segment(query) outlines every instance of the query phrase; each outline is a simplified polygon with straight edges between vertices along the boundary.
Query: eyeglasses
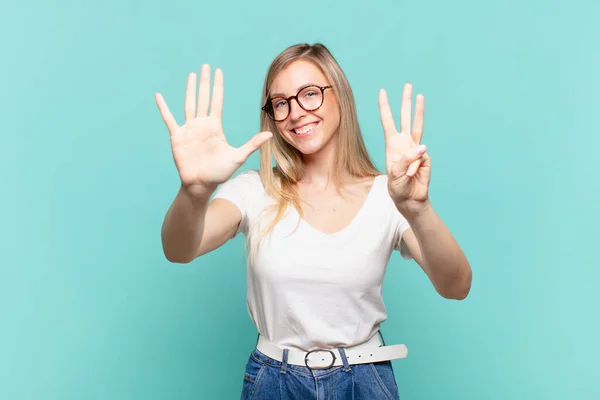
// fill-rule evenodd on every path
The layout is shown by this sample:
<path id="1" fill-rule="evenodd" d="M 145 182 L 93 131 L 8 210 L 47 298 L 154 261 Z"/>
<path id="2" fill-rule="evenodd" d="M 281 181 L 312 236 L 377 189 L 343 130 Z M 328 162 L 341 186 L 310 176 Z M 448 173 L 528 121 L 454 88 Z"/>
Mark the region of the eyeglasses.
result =
<path id="1" fill-rule="evenodd" d="M 324 86 L 310 85 L 300 89 L 296 95 L 287 98 L 283 97 L 276 97 L 267 99 L 266 103 L 261 109 L 265 111 L 269 118 L 275 121 L 280 122 L 286 119 L 289 115 L 291 107 L 290 104 L 291 99 L 295 99 L 300 107 L 307 111 L 315 111 L 322 106 L 324 98 L 324 91 L 333 86 Z"/>

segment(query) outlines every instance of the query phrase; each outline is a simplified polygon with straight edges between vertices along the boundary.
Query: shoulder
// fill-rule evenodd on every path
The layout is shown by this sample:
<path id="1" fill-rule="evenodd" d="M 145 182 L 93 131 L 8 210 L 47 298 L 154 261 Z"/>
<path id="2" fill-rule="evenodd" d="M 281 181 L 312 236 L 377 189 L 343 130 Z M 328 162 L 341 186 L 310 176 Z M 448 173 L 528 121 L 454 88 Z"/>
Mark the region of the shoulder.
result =
<path id="1" fill-rule="evenodd" d="M 383 173 L 379 173 L 375 178 L 377 180 L 385 182 L 387 184 L 388 177 L 387 174 Z"/>
<path id="2" fill-rule="evenodd" d="M 260 179 L 260 176 L 259 171 L 252 169 L 248 169 L 250 170 L 245 170 L 240 172 L 236 175 L 229 179 L 234 179 L 242 177 L 244 179 Z"/>
<path id="3" fill-rule="evenodd" d="M 392 211 L 397 214 L 397 210 L 391 197 L 389 194 L 388 185 L 388 174 L 381 174 L 376 176 L 373 185 L 375 186 L 374 191 L 375 192 L 379 202 L 382 204 L 387 211 Z"/>
<path id="4" fill-rule="evenodd" d="M 213 199 L 222 199 L 227 200 L 237 206 L 242 214 L 242 218 L 245 219 L 248 213 L 253 213 L 260 204 L 264 191 L 258 171 L 252 170 L 246 170 L 238 173 L 230 178 L 219 186 L 213 195 Z"/>
<path id="5" fill-rule="evenodd" d="M 259 183 L 262 187 L 262 184 L 259 172 L 255 170 L 245 170 L 233 176 L 227 181 L 223 184 L 231 184 L 249 186 L 255 186 Z"/>
<path id="6" fill-rule="evenodd" d="M 215 197 L 223 197 L 233 195 L 244 197 L 248 197 L 249 194 L 256 193 L 260 193 L 262 188 L 262 183 L 258 171 L 254 170 L 245 170 L 231 177 L 225 182 L 218 186 Z"/>
<path id="7" fill-rule="evenodd" d="M 387 174 L 379 174 L 374 178 L 373 185 L 377 187 L 379 193 L 383 193 L 384 194 L 388 193 L 387 187 L 388 183 L 388 178 Z"/>

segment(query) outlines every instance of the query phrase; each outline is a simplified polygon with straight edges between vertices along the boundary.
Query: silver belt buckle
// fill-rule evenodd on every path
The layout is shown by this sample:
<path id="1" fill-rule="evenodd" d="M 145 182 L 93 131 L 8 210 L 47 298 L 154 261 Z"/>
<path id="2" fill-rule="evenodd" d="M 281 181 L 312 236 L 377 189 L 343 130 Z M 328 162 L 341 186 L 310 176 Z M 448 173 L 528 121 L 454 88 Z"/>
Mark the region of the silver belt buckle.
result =
<path id="1" fill-rule="evenodd" d="M 332 350 L 322 350 L 316 349 L 318 350 L 312 350 L 308 352 L 305 356 L 305 364 L 309 369 L 314 370 L 318 370 L 331 368 L 334 364 L 336 360 L 336 357 Z M 331 362 L 329 365 L 322 367 L 315 367 L 313 368 L 308 365 L 308 358 L 310 354 L 315 352 L 326 352 L 330 353 L 331 357 Z"/>

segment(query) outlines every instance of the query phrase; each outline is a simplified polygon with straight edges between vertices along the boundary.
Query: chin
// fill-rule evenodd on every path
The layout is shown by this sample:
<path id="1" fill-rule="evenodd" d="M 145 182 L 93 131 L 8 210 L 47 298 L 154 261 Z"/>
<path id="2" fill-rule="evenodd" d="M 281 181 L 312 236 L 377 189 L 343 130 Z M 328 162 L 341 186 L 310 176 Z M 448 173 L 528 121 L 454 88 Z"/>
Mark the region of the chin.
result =
<path id="1" fill-rule="evenodd" d="M 291 145 L 303 155 L 309 155 L 318 153 L 323 150 L 324 150 L 330 140 L 328 141 L 323 141 L 321 137 L 311 142 L 309 141 L 302 143 L 291 143 Z"/>
<path id="2" fill-rule="evenodd" d="M 303 155 L 308 155 L 318 153 L 322 148 L 322 146 L 316 148 L 312 147 L 307 149 L 302 147 L 309 147 L 307 146 L 302 146 L 299 148 L 295 146 L 296 149 Z"/>

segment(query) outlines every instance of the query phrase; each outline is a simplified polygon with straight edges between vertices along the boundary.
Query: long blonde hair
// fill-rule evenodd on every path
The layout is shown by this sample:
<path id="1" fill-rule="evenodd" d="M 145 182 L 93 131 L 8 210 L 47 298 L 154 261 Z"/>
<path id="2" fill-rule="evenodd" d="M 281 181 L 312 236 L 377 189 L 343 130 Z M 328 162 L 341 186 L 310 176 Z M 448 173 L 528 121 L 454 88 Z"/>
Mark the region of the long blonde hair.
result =
<path id="1" fill-rule="evenodd" d="M 333 183 L 339 193 L 343 183 L 343 171 L 354 177 L 374 177 L 381 174 L 373 164 L 367 151 L 358 122 L 353 92 L 343 71 L 328 49 L 322 43 L 311 44 L 299 44 L 289 47 L 280 53 L 271 63 L 264 82 L 261 104 L 266 102 L 272 82 L 277 74 L 293 62 L 299 60 L 311 61 L 322 71 L 332 86 L 337 99 L 340 112 L 340 121 L 338 129 L 338 151 L 335 155 L 333 178 Z M 285 211 L 291 203 L 302 218 L 303 213 L 297 189 L 297 184 L 304 174 L 302 154 L 282 138 L 275 123 L 263 112 L 260 119 L 261 131 L 269 131 L 273 133 L 272 139 L 263 144 L 260 149 L 260 176 L 266 192 L 276 201 L 263 211 L 269 213 L 275 212 L 275 216 L 251 243 L 248 256 L 251 261 L 261 240 L 272 231 L 276 224 L 285 216 Z M 271 165 L 274 156 L 276 166 Z"/>

